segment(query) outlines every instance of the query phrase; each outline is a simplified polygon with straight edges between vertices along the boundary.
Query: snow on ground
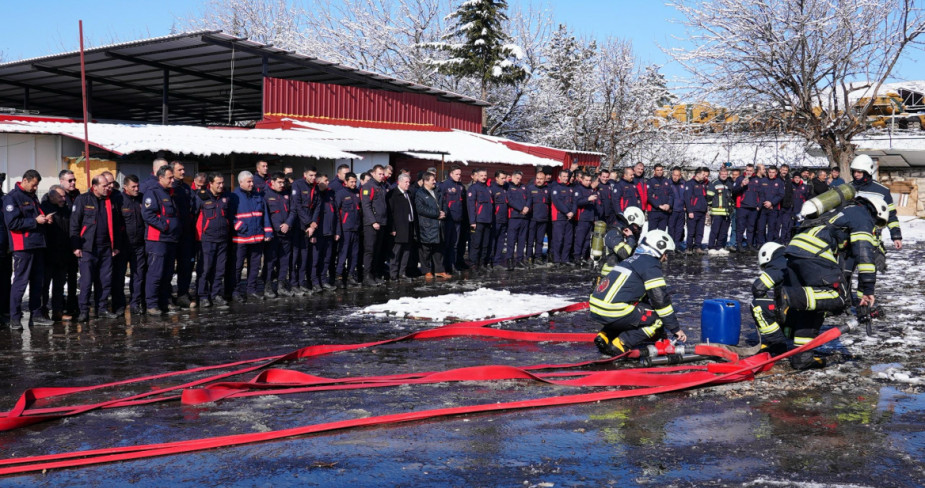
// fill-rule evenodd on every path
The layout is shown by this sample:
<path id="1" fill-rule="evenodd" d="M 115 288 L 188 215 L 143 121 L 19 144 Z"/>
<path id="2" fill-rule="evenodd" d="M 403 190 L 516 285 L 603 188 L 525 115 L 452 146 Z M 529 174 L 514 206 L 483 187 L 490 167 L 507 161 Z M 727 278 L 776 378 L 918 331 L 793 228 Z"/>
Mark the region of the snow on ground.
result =
<path id="1" fill-rule="evenodd" d="M 570 305 L 572 301 L 561 297 L 533 294 L 524 294 L 512 293 L 507 290 L 496 290 L 480 288 L 474 291 L 420 298 L 404 297 L 390 300 L 383 304 L 368 306 L 357 313 L 364 314 L 373 314 L 386 316 L 395 315 L 400 317 L 422 319 L 437 321 L 455 320 L 464 321 L 500 317 L 507 317 L 544 311 Z"/>
<path id="2" fill-rule="evenodd" d="M 925 219 L 909 216 L 900 216 L 899 219 L 904 242 L 908 243 L 919 242 L 925 242 Z"/>

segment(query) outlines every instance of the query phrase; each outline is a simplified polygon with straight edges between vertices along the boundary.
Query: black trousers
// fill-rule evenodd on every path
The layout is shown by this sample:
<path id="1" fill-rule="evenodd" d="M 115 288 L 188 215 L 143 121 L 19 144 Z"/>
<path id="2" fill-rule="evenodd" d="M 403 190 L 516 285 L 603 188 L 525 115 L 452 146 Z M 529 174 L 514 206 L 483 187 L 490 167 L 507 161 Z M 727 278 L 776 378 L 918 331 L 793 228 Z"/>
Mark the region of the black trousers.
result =
<path id="1" fill-rule="evenodd" d="M 413 243 L 407 242 L 403 243 L 395 242 L 392 247 L 392 258 L 390 262 L 390 277 L 394 280 L 399 278 L 403 270 L 407 270 L 408 263 L 411 255 L 411 250 L 413 246 Z"/>
<path id="2" fill-rule="evenodd" d="M 383 251 L 384 249 L 383 245 L 385 241 L 385 229 L 381 227 L 378 231 L 368 224 L 363 230 L 363 242 L 364 246 L 363 261 L 364 279 L 368 279 L 382 276 Z"/>
<path id="3" fill-rule="evenodd" d="M 420 253 L 422 272 L 427 273 L 443 273 L 445 270 L 443 264 L 442 244 L 420 244 Z"/>
<path id="4" fill-rule="evenodd" d="M 490 239 L 491 229 L 491 224 L 483 223 L 477 223 L 475 229 L 472 233 L 470 239 L 469 258 L 473 265 L 477 267 L 487 264 L 488 252 L 488 247 Z"/>

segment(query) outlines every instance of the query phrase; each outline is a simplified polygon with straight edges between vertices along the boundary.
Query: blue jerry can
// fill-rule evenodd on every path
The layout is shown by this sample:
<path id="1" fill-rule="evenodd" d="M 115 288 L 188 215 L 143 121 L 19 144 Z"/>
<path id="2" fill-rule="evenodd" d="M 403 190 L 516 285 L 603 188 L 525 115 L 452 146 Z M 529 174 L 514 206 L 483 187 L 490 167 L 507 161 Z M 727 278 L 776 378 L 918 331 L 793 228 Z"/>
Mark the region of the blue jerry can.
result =
<path id="1" fill-rule="evenodd" d="M 740 305 L 738 301 L 726 299 L 708 299 L 703 302 L 701 317 L 701 342 L 719 343 L 729 345 L 738 345 L 741 331 L 741 322 Z"/>

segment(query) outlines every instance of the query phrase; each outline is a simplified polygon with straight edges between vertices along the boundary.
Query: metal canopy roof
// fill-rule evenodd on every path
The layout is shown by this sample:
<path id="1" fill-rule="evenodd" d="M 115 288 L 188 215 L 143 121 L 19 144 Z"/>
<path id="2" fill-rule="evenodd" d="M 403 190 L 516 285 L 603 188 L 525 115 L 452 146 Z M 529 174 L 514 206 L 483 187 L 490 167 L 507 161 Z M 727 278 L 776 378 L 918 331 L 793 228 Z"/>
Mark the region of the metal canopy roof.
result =
<path id="1" fill-rule="evenodd" d="M 92 118 L 161 122 L 163 88 L 166 80 L 169 95 L 168 106 L 169 122 L 190 124 L 223 123 L 233 122 L 262 119 L 262 76 L 354 86 L 400 92 L 431 94 L 442 100 L 485 106 L 486 102 L 379 74 L 357 69 L 212 30 L 192 32 L 99 47 L 85 50 L 85 62 L 90 93 Z M 0 64 L 0 106 L 37 110 L 42 114 L 82 118 L 82 105 L 79 51 Z"/>

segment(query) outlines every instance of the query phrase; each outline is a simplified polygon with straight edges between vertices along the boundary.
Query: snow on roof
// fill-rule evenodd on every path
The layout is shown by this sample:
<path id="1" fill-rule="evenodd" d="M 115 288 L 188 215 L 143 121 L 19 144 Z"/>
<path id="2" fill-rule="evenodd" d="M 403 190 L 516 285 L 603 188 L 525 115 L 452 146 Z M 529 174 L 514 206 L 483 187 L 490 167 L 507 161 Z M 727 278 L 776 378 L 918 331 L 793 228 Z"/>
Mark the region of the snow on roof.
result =
<path id="1" fill-rule="evenodd" d="M 259 154 L 337 159 L 344 158 L 363 159 L 358 155 L 340 150 L 336 141 L 326 140 L 322 137 L 314 137 L 310 132 L 273 129 L 208 128 L 193 126 L 91 123 L 88 126 L 89 141 L 93 145 L 121 155 L 141 151 L 167 151 L 178 154 L 185 154 L 201 156 L 237 154 Z M 56 134 L 82 140 L 84 135 L 83 124 L 71 122 L 21 121 L 0 121 L 0 133 Z"/>
<path id="2" fill-rule="evenodd" d="M 778 137 L 766 136 L 748 137 L 743 135 L 730 138 L 718 137 L 700 137 L 684 143 L 684 164 L 691 166 L 705 166 L 714 170 L 726 162 L 731 162 L 733 167 L 743 167 L 747 164 L 781 165 L 786 164 L 792 167 L 821 167 L 829 165 L 827 158 L 808 153 L 805 139 L 795 137 L 783 136 Z"/>
<path id="3" fill-rule="evenodd" d="M 324 124 L 291 119 L 286 119 L 293 123 L 293 132 L 324 134 L 323 137 L 337 140 L 331 143 L 344 151 L 357 152 L 384 152 L 413 153 L 426 159 L 466 164 L 491 163 L 537 166 L 562 165 L 560 161 L 538 157 L 522 152 L 513 150 L 500 143 L 482 138 L 477 134 L 458 130 L 434 131 L 376 129 Z"/>

